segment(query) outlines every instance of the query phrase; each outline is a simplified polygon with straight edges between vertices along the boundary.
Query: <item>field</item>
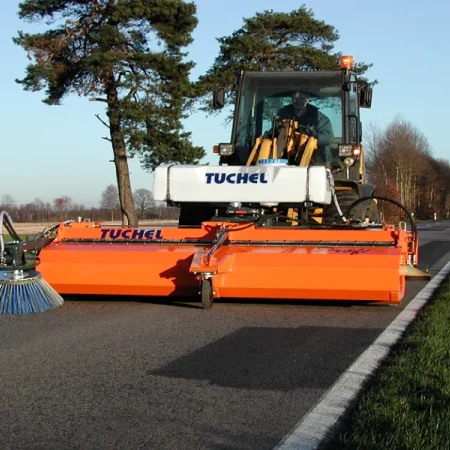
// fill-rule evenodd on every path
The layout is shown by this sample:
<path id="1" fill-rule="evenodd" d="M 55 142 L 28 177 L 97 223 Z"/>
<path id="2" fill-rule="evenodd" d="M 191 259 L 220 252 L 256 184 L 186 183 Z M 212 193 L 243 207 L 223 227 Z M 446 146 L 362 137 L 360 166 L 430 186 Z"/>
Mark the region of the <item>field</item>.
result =
<path id="1" fill-rule="evenodd" d="M 32 236 L 42 231 L 47 227 L 52 226 L 58 224 L 55 222 L 50 223 L 14 223 L 14 228 L 19 235 L 24 236 Z M 139 224 L 140 227 L 158 226 L 171 227 L 176 226 L 177 222 L 176 220 L 165 220 L 163 221 L 155 220 L 153 221 L 140 221 Z M 122 224 L 118 221 L 106 221 L 102 222 L 102 226 L 108 227 L 115 226 L 119 226 Z"/>

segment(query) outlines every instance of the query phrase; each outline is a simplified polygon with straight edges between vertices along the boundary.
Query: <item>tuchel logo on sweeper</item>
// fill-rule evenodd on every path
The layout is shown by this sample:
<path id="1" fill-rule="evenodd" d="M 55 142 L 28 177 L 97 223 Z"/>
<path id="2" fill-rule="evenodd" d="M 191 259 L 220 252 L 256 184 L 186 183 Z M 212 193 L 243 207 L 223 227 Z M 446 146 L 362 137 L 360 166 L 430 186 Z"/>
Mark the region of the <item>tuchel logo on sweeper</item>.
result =
<path id="1" fill-rule="evenodd" d="M 132 240 L 136 239 L 143 240 L 147 240 L 162 239 L 161 229 L 139 229 L 141 228 L 133 229 L 117 229 L 101 228 L 101 239 L 107 239 L 105 238 L 114 239 L 119 239 Z"/>
<path id="2" fill-rule="evenodd" d="M 232 173 L 230 174 L 213 172 L 205 173 L 206 179 L 206 184 L 246 184 L 250 183 L 255 184 L 260 184 L 258 183 L 267 184 L 268 182 L 265 173 L 255 173 L 251 174 L 245 173 Z"/>

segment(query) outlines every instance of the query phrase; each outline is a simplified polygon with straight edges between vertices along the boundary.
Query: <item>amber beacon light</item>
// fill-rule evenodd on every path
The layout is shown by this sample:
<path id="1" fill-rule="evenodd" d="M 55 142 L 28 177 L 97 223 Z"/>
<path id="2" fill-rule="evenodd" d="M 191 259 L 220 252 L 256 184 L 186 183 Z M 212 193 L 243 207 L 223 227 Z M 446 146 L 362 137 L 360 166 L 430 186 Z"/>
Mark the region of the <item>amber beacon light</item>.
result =
<path id="1" fill-rule="evenodd" d="M 340 59 L 340 65 L 341 69 L 349 69 L 353 68 L 354 62 L 354 60 L 353 56 L 348 56 L 348 55 L 346 56 L 341 56 Z"/>

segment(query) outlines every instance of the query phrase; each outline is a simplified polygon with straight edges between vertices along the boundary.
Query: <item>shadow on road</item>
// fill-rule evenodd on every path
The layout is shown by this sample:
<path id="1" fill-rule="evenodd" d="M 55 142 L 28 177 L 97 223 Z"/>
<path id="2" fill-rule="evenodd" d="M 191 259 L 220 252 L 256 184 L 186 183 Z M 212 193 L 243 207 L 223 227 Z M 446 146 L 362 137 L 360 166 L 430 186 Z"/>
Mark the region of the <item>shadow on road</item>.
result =
<path id="1" fill-rule="evenodd" d="M 325 327 L 301 327 L 296 329 L 286 328 L 243 328 L 223 338 L 167 364 L 155 371 L 148 374 L 174 378 L 206 380 L 215 385 L 247 389 L 292 391 L 299 388 L 324 389 L 331 385 L 359 353 L 362 346 L 367 346 L 381 333 L 382 329 L 368 329 Z"/>

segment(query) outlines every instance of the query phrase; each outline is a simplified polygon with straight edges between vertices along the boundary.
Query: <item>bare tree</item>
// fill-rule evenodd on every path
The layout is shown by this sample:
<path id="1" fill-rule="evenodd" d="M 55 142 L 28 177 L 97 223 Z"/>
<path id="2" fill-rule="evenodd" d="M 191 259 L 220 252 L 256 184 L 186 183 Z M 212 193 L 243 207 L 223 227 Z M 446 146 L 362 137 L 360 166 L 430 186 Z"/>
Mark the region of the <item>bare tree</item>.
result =
<path id="1" fill-rule="evenodd" d="M 47 204 L 43 202 L 40 198 L 36 198 L 33 203 L 37 216 L 37 219 L 41 221 L 48 221 L 49 219 L 51 208 L 47 202 Z"/>
<path id="2" fill-rule="evenodd" d="M 387 196 L 389 184 L 387 170 L 381 157 L 381 142 L 383 134 L 379 127 L 372 123 L 370 123 L 365 127 L 364 134 L 363 143 L 366 168 L 366 181 L 376 186 L 377 194 Z"/>
<path id="3" fill-rule="evenodd" d="M 420 130 L 415 127 L 409 122 L 397 116 L 383 131 L 369 125 L 365 145 L 367 149 L 366 159 L 368 172 L 370 180 L 377 188 L 377 193 L 391 198 L 398 201 L 410 211 L 415 212 L 418 206 L 418 191 L 423 179 L 428 177 L 431 154 L 431 149 L 427 139 Z M 394 211 L 391 205 L 384 213 L 390 215 Z"/>
<path id="4" fill-rule="evenodd" d="M 71 198 L 67 196 L 61 196 L 63 197 L 55 198 L 53 201 L 53 207 L 56 212 L 59 213 L 59 217 L 61 218 L 69 212 L 72 208 L 73 202 Z"/>
<path id="5" fill-rule="evenodd" d="M 15 203 L 15 201 L 13 197 L 9 194 L 5 194 L 0 197 L 0 205 L 4 208 L 8 208 L 14 205 Z"/>
<path id="6" fill-rule="evenodd" d="M 140 213 L 140 219 L 144 221 L 145 211 L 154 206 L 155 202 L 154 201 L 152 192 L 146 189 L 137 189 L 134 193 L 134 200 L 136 207 Z"/>
<path id="7" fill-rule="evenodd" d="M 103 209 L 108 209 L 111 213 L 111 221 L 114 221 L 114 212 L 119 206 L 119 193 L 117 187 L 112 184 L 107 186 L 103 192 L 102 191 L 100 205 Z"/>

